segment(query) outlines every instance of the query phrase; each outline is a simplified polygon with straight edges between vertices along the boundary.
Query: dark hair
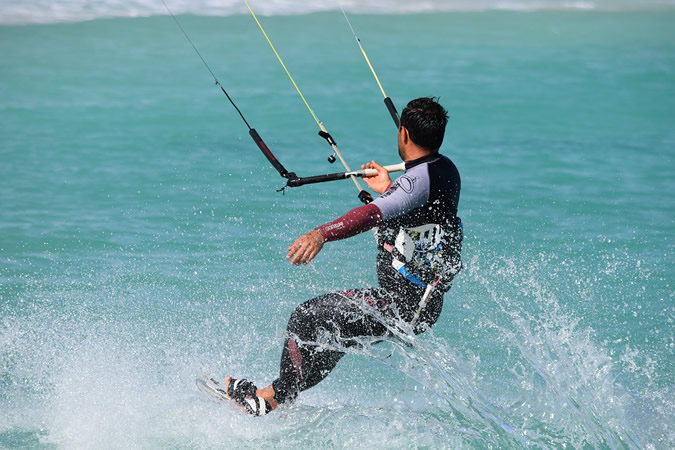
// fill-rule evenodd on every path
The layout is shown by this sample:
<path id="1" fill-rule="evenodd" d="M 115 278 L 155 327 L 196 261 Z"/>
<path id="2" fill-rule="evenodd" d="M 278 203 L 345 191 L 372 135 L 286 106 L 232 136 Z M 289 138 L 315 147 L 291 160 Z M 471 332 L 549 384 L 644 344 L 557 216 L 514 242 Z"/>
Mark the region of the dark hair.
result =
<path id="1" fill-rule="evenodd" d="M 445 130 L 448 120 L 448 115 L 447 110 L 440 105 L 435 97 L 422 97 L 409 102 L 402 112 L 400 120 L 400 125 L 408 130 L 409 135 L 413 142 L 424 149 L 435 152 L 439 149 L 443 141 Z"/>

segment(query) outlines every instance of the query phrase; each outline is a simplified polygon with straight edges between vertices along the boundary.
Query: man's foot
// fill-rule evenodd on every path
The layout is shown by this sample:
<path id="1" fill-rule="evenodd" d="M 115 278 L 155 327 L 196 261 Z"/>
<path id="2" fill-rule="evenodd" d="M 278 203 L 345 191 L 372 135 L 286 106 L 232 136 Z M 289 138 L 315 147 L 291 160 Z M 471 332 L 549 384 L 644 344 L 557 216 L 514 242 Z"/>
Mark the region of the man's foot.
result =
<path id="1" fill-rule="evenodd" d="M 265 415 L 276 408 L 278 405 L 274 398 L 274 391 L 271 385 L 263 389 L 259 389 L 251 382 L 244 379 L 238 380 L 229 376 L 224 380 L 226 396 L 245 408 L 246 412 L 253 415 L 260 416 Z"/>

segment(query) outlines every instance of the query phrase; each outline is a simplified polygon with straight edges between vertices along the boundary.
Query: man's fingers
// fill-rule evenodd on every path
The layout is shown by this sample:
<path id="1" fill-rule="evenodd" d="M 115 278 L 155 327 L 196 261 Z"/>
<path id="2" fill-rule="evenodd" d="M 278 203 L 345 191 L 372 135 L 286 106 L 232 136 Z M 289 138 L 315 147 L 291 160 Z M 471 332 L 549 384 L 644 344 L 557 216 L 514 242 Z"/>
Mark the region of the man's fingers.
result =
<path id="1" fill-rule="evenodd" d="M 385 168 L 374 160 L 372 160 L 372 161 L 362 165 L 362 169 L 373 169 L 377 170 L 378 174 L 378 175 L 382 175 L 383 173 L 388 175 L 388 173 Z"/>
<path id="2" fill-rule="evenodd" d="M 299 249 L 295 255 L 291 260 L 291 264 L 297 265 L 301 264 L 305 264 L 309 262 L 313 257 L 309 248 L 304 247 Z"/>
<path id="3" fill-rule="evenodd" d="M 302 236 L 295 241 L 288 249 L 287 259 L 290 259 L 290 263 L 294 265 L 302 264 L 306 264 L 315 258 L 323 246 L 323 237 L 316 230 Z"/>
<path id="4" fill-rule="evenodd" d="M 308 243 L 306 239 L 301 238 L 293 245 L 293 249 L 287 257 L 290 257 L 291 259 L 290 263 L 296 265 L 305 262 L 306 258 L 305 255 L 308 249 Z"/>
<path id="5" fill-rule="evenodd" d="M 296 243 L 292 244 L 288 249 L 287 259 L 292 257 L 292 256 L 296 254 L 300 247 L 297 244 L 297 240 Z"/>
<path id="6" fill-rule="evenodd" d="M 302 241 L 301 243 L 302 238 L 297 239 L 288 249 L 289 251 L 287 255 L 287 259 L 292 258 L 291 262 L 294 263 L 294 262 L 299 256 L 302 252 Z"/>
<path id="7" fill-rule="evenodd" d="M 370 166 L 378 171 L 378 175 L 386 175 L 387 177 L 389 176 L 387 170 L 381 165 L 373 160 Z"/>
<path id="8" fill-rule="evenodd" d="M 289 252 L 293 252 L 294 250 L 298 248 L 299 245 L 301 240 L 302 240 L 303 236 L 297 238 L 295 242 L 288 247 Z"/>
<path id="9" fill-rule="evenodd" d="M 298 249 L 290 255 L 291 260 L 290 261 L 291 264 L 296 264 L 300 257 L 302 252 L 302 249 Z"/>
<path id="10" fill-rule="evenodd" d="M 318 249 L 314 248 L 312 248 L 306 258 L 305 263 L 307 263 L 311 262 L 318 253 Z"/>

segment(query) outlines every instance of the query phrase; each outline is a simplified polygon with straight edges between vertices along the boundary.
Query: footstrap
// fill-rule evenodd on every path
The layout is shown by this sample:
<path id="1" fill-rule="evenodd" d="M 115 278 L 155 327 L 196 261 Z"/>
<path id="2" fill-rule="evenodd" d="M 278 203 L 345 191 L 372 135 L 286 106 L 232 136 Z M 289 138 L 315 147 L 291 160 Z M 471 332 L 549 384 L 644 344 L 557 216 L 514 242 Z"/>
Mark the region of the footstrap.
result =
<path id="1" fill-rule="evenodd" d="M 246 408 L 248 413 L 257 416 L 264 416 L 272 410 L 271 406 L 268 401 L 262 397 L 254 396 L 246 398 L 243 404 Z"/>
<path id="2" fill-rule="evenodd" d="M 264 398 L 256 396 L 257 388 L 252 382 L 245 379 L 238 380 L 231 378 L 228 386 L 227 387 L 227 396 L 239 404 L 245 407 L 248 413 L 257 416 L 264 416 L 272 410 L 271 405 Z"/>
<path id="3" fill-rule="evenodd" d="M 229 383 L 227 387 L 227 396 L 232 399 L 242 404 L 247 396 L 255 396 L 257 389 L 255 385 L 251 382 L 245 379 L 238 380 L 231 378 Z"/>

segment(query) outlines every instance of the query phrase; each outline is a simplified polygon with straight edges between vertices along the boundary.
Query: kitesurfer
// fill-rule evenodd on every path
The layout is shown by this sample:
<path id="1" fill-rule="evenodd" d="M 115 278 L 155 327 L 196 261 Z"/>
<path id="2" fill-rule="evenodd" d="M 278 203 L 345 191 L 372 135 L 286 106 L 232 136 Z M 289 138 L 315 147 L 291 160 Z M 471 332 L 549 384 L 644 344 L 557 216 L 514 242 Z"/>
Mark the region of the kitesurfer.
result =
<path id="1" fill-rule="evenodd" d="M 409 102 L 401 115 L 398 133 L 398 151 L 407 171 L 393 182 L 384 168 L 373 160 L 361 167 L 377 169 L 377 175 L 365 179 L 370 188 L 380 195 L 371 203 L 355 208 L 344 215 L 301 236 L 289 247 L 287 257 L 293 265 L 308 264 L 321 250 L 326 242 L 343 239 L 376 227 L 378 287 L 352 289 L 323 295 L 299 305 L 291 315 L 282 352 L 279 377 L 267 387 L 258 389 L 251 381 L 226 377 L 225 384 L 227 395 L 255 415 L 262 415 L 296 398 L 299 393 L 314 386 L 326 377 L 344 355 L 344 350 L 366 337 L 386 338 L 392 329 L 402 322 L 409 324 L 415 334 L 423 332 L 436 322 L 441 312 L 443 296 L 450 288 L 454 277 L 461 269 L 460 255 L 463 236 L 462 225 L 457 213 L 461 184 L 459 173 L 454 163 L 446 156 L 439 153 L 448 119 L 447 111 L 433 98 L 419 98 Z"/>

